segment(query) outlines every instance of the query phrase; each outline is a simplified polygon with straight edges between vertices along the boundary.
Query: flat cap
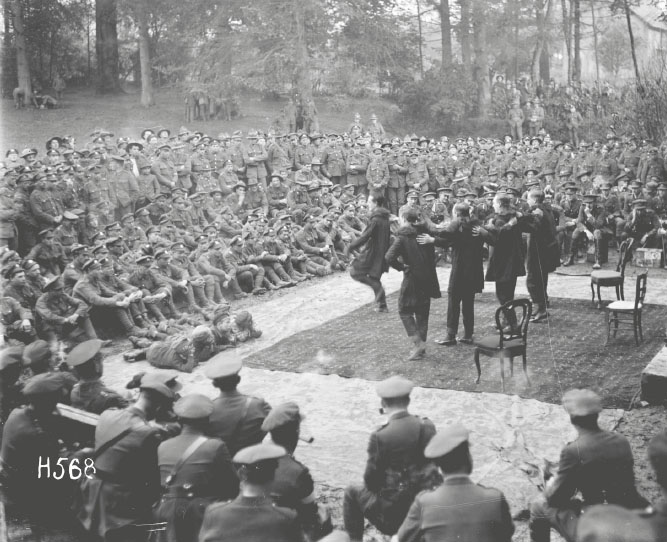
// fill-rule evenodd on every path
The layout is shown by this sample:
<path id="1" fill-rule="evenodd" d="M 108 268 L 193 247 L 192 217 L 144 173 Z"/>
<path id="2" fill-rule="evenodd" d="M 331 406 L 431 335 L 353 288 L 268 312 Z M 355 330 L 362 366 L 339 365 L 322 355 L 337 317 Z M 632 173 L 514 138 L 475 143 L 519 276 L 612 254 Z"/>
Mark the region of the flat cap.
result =
<path id="1" fill-rule="evenodd" d="M 232 462 L 239 464 L 252 465 L 262 461 L 281 458 L 286 455 L 286 451 L 283 447 L 268 443 L 263 443 L 244 448 L 235 454 Z"/>
<path id="2" fill-rule="evenodd" d="M 22 357 L 23 365 L 30 366 L 36 363 L 48 359 L 51 355 L 51 351 L 47 342 L 41 339 L 33 342 L 26 346 L 23 352 Z"/>
<path id="3" fill-rule="evenodd" d="M 79 366 L 90 360 L 102 349 L 103 341 L 99 339 L 92 339 L 83 342 L 74 347 L 66 358 L 66 363 L 71 367 Z"/>
<path id="4" fill-rule="evenodd" d="M 396 375 L 379 382 L 376 386 L 376 390 L 379 396 L 386 399 L 408 396 L 414 387 L 413 382 L 403 377 Z"/>
<path id="5" fill-rule="evenodd" d="M 469 432 L 461 423 L 454 423 L 437 432 L 432 438 L 424 451 L 425 458 L 438 458 L 447 454 L 463 443 L 468 441 L 469 437 Z"/>
<path id="6" fill-rule="evenodd" d="M 204 370 L 204 375 L 213 380 L 230 376 L 239 373 L 242 367 L 242 359 L 237 355 L 230 352 L 221 352 L 208 361 Z"/>
<path id="7" fill-rule="evenodd" d="M 180 418 L 191 419 L 199 419 L 208 418 L 213 411 L 213 402 L 207 397 L 201 394 L 190 394 L 181 398 L 174 404 L 173 409 L 174 413 Z"/>
<path id="8" fill-rule="evenodd" d="M 21 362 L 24 349 L 23 346 L 12 346 L 1 351 L 0 352 L 0 371 L 10 366 Z"/>
<path id="9" fill-rule="evenodd" d="M 55 393 L 61 393 L 63 389 L 64 381 L 61 374 L 54 372 L 47 372 L 34 376 L 28 380 L 23 389 L 23 394 L 27 397 L 43 395 Z"/>
<path id="10" fill-rule="evenodd" d="M 168 399 L 175 400 L 176 394 L 179 388 L 176 386 L 169 386 L 170 381 L 166 379 L 165 375 L 153 372 L 143 375 L 139 387 L 142 390 L 151 390 L 156 392 Z"/>
<path id="11" fill-rule="evenodd" d="M 598 394 L 588 389 L 574 389 L 565 393 L 562 400 L 563 406 L 569 415 L 575 417 L 592 415 L 601 412 L 602 408 L 601 400 Z"/>
<path id="12" fill-rule="evenodd" d="M 74 254 L 80 251 L 87 250 L 88 250 L 89 247 L 87 245 L 83 245 L 78 243 L 74 243 L 70 248 L 70 254 Z"/>
<path id="13" fill-rule="evenodd" d="M 261 429 L 266 432 L 267 432 L 291 422 L 299 421 L 303 419 L 303 417 L 300 413 L 298 405 L 293 402 L 287 402 L 272 408 L 262 424 Z"/>

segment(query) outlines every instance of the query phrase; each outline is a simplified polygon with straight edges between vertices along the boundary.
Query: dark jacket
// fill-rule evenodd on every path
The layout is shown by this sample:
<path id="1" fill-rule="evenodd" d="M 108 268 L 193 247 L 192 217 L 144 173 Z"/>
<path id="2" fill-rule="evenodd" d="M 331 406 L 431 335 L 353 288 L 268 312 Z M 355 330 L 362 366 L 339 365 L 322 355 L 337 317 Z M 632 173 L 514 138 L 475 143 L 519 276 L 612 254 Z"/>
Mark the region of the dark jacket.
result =
<path id="1" fill-rule="evenodd" d="M 502 492 L 473 483 L 469 477 L 464 475 L 446 477 L 443 484 L 437 489 L 420 493 L 415 499 L 405 520 L 398 531 L 398 542 L 438 542 L 444 540 L 455 540 L 459 542 L 509 542 L 512 538 L 514 527 L 508 504 Z"/>
<path id="2" fill-rule="evenodd" d="M 377 208 L 370 214 L 370 222 L 361 235 L 349 245 L 350 251 L 355 250 L 365 245 L 365 247 L 356 259 L 352 262 L 352 274 L 361 275 L 369 275 L 375 278 L 380 278 L 383 273 L 387 272 L 389 267 L 385 257 L 390 245 L 390 227 L 389 220 L 390 212 L 384 208 Z"/>
<path id="3" fill-rule="evenodd" d="M 492 247 L 485 277 L 485 281 L 508 282 L 526 274 L 524 264 L 521 230 L 515 225 L 510 225 L 510 220 L 515 217 L 515 213 L 503 214 L 505 215 L 496 214 L 488 221 L 486 228 L 490 235 L 487 241 Z"/>
<path id="4" fill-rule="evenodd" d="M 478 293 L 483 291 L 484 281 L 483 256 L 483 245 L 489 235 L 474 237 L 472 233 L 472 228 L 481 224 L 477 220 L 473 219 L 466 223 L 462 223 L 456 218 L 435 238 L 435 245 L 443 247 L 451 246 L 452 265 L 448 289 L 450 291 L 471 291 Z"/>
<path id="5" fill-rule="evenodd" d="M 583 431 L 577 438 L 562 449 L 559 462 L 558 472 L 555 479 L 545 492 L 548 504 L 559 509 L 569 507 L 570 499 L 578 492 L 582 493 L 585 506 L 606 502 L 629 508 L 642 508 L 647 506 L 647 501 L 639 495 L 635 487 L 632 450 L 627 439 L 619 434 L 598 429 Z"/>
<path id="6" fill-rule="evenodd" d="M 557 238 L 556 224 L 553 212 L 550 206 L 545 204 L 540 204 L 536 207 L 541 209 L 543 213 L 541 217 L 531 214 L 522 216 L 518 220 L 521 231 L 529 233 L 527 257 L 526 263 L 530 273 L 540 273 L 541 268 L 544 272 L 553 272 L 556 268 L 560 266 L 560 250 Z"/>
<path id="7" fill-rule="evenodd" d="M 428 299 L 441 297 L 440 287 L 435 267 L 434 249 L 432 245 L 421 245 L 417 243 L 416 238 L 422 232 L 412 225 L 408 225 L 398 230 L 397 236 L 385 256 L 387 263 L 396 269 L 405 272 L 399 295 L 399 309 L 423 304 Z"/>

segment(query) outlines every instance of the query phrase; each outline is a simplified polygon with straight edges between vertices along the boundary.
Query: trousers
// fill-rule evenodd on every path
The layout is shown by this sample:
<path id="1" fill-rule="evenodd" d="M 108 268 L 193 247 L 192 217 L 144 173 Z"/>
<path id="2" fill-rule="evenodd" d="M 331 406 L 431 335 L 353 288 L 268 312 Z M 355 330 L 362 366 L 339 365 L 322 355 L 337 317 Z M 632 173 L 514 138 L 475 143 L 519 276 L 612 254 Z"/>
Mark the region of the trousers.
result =
<path id="1" fill-rule="evenodd" d="M 560 509 L 549 506 L 545 498 L 542 495 L 530 504 L 530 512 L 529 529 L 531 542 L 550 542 L 550 536 L 551 528 L 555 528 L 567 542 L 574 542 L 576 534 L 576 528 L 578 520 L 578 516 L 573 509 L 566 508 Z"/>
<path id="2" fill-rule="evenodd" d="M 471 338 L 474 332 L 474 300 L 475 292 L 463 290 L 449 290 L 448 295 L 447 324 L 447 333 L 450 338 L 456 337 L 458 330 L 460 317 L 462 312 L 463 318 L 464 334 L 465 338 Z"/>
<path id="3" fill-rule="evenodd" d="M 386 308 L 387 305 L 386 300 L 386 295 L 380 279 L 371 276 L 367 274 L 359 274 L 352 271 L 350 275 L 355 280 L 372 288 L 375 295 L 375 301 L 379 307 Z"/>
<path id="4" fill-rule="evenodd" d="M 417 306 L 403 307 L 399 307 L 399 315 L 407 333 L 408 337 L 419 336 L 421 340 L 425 342 L 427 339 L 428 326 L 430 310 L 430 299 L 424 303 Z"/>

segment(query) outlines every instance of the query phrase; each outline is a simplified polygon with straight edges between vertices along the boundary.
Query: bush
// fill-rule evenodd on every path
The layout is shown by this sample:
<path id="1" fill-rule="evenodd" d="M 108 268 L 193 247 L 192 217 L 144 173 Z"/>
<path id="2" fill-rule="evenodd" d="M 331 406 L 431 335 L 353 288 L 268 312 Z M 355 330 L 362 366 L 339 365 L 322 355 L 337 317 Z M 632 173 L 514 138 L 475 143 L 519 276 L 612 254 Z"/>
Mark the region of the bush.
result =
<path id="1" fill-rule="evenodd" d="M 475 101 L 475 85 L 471 77 L 461 65 L 452 65 L 445 73 L 432 69 L 426 73 L 423 80 L 409 83 L 401 91 L 397 101 L 404 115 L 430 124 L 439 126 L 455 124 L 461 121 L 472 112 Z"/>

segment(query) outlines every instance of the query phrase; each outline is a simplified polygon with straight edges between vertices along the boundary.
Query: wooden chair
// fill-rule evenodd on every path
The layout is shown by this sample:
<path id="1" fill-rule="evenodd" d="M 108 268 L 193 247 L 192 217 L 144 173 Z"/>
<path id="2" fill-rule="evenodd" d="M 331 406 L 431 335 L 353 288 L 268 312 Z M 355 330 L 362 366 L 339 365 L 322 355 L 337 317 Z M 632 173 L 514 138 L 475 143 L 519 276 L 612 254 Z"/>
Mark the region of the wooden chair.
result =
<path id="1" fill-rule="evenodd" d="M 495 317 L 497 327 L 500 331 L 496 334 L 487 336 L 473 342 L 475 347 L 474 359 L 478 375 L 475 383 L 479 384 L 481 376 L 481 369 L 479 359 L 480 354 L 493 358 L 497 357 L 500 361 L 502 391 L 505 392 L 504 360 L 509 357 L 510 365 L 510 373 L 513 377 L 513 359 L 521 354 L 523 362 L 523 370 L 528 386 L 530 382 L 527 372 L 527 361 L 526 357 L 528 326 L 532 313 L 532 302 L 528 299 L 515 299 L 504 304 L 496 310 Z M 501 320 L 503 315 L 510 311 L 514 312 L 516 308 L 521 309 L 521 319 L 517 321 L 517 328 L 511 333 L 503 332 Z"/>
<path id="2" fill-rule="evenodd" d="M 615 339 L 619 325 L 632 326 L 637 347 L 642 339 L 643 342 L 642 319 L 642 311 L 647 288 L 647 280 L 648 270 L 637 276 L 636 284 L 635 302 L 631 301 L 620 300 L 613 302 L 606 306 L 608 331 L 606 344 L 608 344 L 610 337 L 612 324 L 614 325 L 613 336 Z"/>
<path id="3" fill-rule="evenodd" d="M 595 293 L 597 288 L 597 297 L 598 299 L 597 308 L 600 309 L 602 305 L 600 293 L 600 288 L 605 287 L 614 287 L 616 291 L 617 300 L 624 300 L 624 278 L 627 254 L 629 247 L 631 241 L 627 240 L 620 244 L 619 257 L 617 266 L 615 271 L 611 270 L 596 270 L 591 273 L 591 282 L 592 302 L 595 302 Z"/>

